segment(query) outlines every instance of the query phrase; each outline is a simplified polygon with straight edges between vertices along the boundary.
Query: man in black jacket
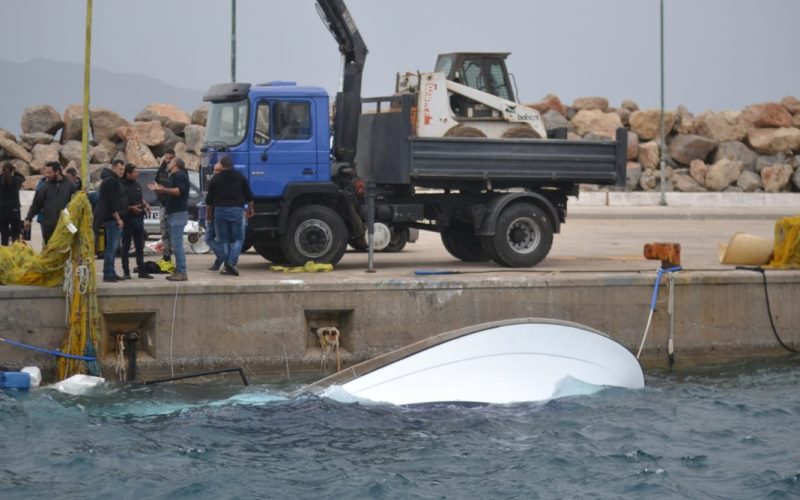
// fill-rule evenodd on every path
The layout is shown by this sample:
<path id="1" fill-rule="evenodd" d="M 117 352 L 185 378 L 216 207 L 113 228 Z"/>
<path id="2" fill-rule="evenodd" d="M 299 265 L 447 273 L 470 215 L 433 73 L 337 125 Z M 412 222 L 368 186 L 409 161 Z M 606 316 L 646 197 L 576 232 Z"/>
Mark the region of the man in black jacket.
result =
<path id="1" fill-rule="evenodd" d="M 2 165 L 2 172 L 0 176 L 0 245 L 6 246 L 11 242 L 16 241 L 20 239 L 20 201 L 19 192 L 24 181 L 24 177 L 18 172 L 12 163 L 7 162 Z"/>
<path id="2" fill-rule="evenodd" d="M 132 240 L 134 244 L 139 279 L 152 279 L 153 277 L 145 271 L 143 253 L 145 236 L 144 227 L 144 215 L 150 211 L 150 205 L 143 199 L 142 188 L 138 181 L 139 173 L 137 166 L 129 163 L 125 167 L 122 182 L 125 190 L 128 207 L 127 211 L 123 216 L 123 227 L 121 260 L 123 271 L 122 279 L 130 279 L 129 258 L 128 251 Z"/>
<path id="3" fill-rule="evenodd" d="M 31 206 L 25 219 L 24 227 L 25 231 L 30 230 L 31 220 L 41 212 L 43 216 L 41 224 L 44 246 L 48 242 L 57 225 L 61 211 L 66 207 L 76 190 L 74 183 L 63 176 L 61 165 L 57 162 L 47 162 L 43 172 L 46 181 L 42 189 L 37 190 Z"/>
<path id="4" fill-rule="evenodd" d="M 244 211 L 243 207 L 247 204 L 248 208 L 247 217 L 252 216 L 254 208 L 253 194 L 246 178 L 233 168 L 233 164 L 230 158 L 226 157 L 220 160 L 219 164 L 221 168 L 220 172 L 214 176 L 209 184 L 205 201 L 207 208 L 206 216 L 208 221 L 213 221 L 214 229 L 222 249 L 224 264 L 220 273 L 230 275 L 239 276 L 237 265 L 244 237 L 243 232 L 243 219 Z"/>
<path id="5" fill-rule="evenodd" d="M 105 241 L 103 275 L 103 282 L 117 282 L 120 278 L 116 273 L 114 267 L 114 260 L 124 224 L 122 217 L 128 210 L 128 205 L 126 193 L 120 179 L 124 173 L 125 167 L 121 160 L 115 160 L 112 165 L 110 175 L 105 171 L 100 176 L 104 177 L 99 190 L 100 195 L 98 203 L 94 211 L 94 228 L 104 227 Z"/>

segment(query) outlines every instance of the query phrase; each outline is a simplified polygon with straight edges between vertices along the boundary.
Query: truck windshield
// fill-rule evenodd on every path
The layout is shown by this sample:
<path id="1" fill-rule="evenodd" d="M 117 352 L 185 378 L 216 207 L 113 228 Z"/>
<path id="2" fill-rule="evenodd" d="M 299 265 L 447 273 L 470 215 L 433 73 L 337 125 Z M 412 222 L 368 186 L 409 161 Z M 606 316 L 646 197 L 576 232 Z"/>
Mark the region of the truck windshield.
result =
<path id="1" fill-rule="evenodd" d="M 244 140 L 247 129 L 248 99 L 243 100 L 234 102 L 212 102 L 209 107 L 207 125 L 205 139 L 206 144 L 212 145 L 216 145 L 234 146 L 239 144 Z"/>

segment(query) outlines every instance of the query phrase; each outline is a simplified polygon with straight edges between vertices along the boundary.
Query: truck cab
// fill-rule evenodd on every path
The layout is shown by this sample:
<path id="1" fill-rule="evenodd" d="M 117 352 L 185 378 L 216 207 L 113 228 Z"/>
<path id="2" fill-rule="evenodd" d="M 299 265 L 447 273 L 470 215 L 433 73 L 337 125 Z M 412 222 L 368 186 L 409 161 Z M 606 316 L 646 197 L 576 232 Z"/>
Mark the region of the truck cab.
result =
<path id="1" fill-rule="evenodd" d="M 330 133 L 328 113 L 329 98 L 324 89 L 316 87 L 301 87 L 292 82 L 271 82 L 265 84 L 253 85 L 241 83 L 220 84 L 211 88 L 203 99 L 210 102 L 202 162 L 206 175 L 222 155 L 229 156 L 237 169 L 248 179 L 254 192 L 261 198 L 278 200 L 283 197 L 290 184 L 330 182 Z"/>

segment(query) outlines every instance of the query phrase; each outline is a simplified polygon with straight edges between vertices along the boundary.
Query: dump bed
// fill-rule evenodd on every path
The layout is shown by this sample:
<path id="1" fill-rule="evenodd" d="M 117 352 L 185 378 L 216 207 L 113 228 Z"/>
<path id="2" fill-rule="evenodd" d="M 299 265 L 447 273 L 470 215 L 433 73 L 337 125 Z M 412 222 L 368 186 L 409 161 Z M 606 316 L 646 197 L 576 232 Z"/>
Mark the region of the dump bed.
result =
<path id="1" fill-rule="evenodd" d="M 412 95 L 364 99 L 365 106 L 369 106 L 360 116 L 357 164 L 359 175 L 368 181 L 379 185 L 392 184 L 426 187 L 458 187 L 467 184 L 490 184 L 495 187 L 543 187 L 582 183 L 623 186 L 625 182 L 627 133 L 624 128 L 617 131 L 616 141 L 599 141 L 548 139 L 427 138 L 413 136 L 412 130 L 411 107 L 415 101 Z"/>

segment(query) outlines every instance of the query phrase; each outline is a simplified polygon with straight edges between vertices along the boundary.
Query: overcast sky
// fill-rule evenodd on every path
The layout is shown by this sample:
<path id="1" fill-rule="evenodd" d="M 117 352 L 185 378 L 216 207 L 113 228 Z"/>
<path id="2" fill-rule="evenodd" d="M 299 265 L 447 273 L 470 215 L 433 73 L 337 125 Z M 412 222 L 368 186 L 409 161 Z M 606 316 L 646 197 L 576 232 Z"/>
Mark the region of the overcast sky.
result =
<path id="1" fill-rule="evenodd" d="M 552 92 L 568 104 L 580 96 L 606 96 L 613 106 L 630 97 L 646 108 L 659 106 L 659 0 L 348 0 L 348 6 L 370 50 L 364 80 L 365 97 L 392 93 L 396 71 L 432 70 L 438 53 L 457 51 L 510 51 L 509 70 L 515 74 L 522 102 L 532 102 Z M 666 48 L 666 106 L 686 105 L 696 114 L 705 109 L 738 109 L 749 103 L 779 100 L 786 95 L 800 96 L 800 64 L 797 59 L 800 7 L 799 0 L 665 0 Z M 230 0 L 94 0 L 93 65 L 116 72 L 141 73 L 184 88 L 201 89 L 230 78 Z M 333 92 L 338 86 L 340 63 L 336 44 L 318 18 L 312 0 L 238 0 L 238 80 L 256 82 L 281 79 L 322 86 Z M 21 62 L 40 57 L 75 63 L 83 62 L 85 0 L 0 0 L 0 59 Z"/>

